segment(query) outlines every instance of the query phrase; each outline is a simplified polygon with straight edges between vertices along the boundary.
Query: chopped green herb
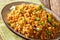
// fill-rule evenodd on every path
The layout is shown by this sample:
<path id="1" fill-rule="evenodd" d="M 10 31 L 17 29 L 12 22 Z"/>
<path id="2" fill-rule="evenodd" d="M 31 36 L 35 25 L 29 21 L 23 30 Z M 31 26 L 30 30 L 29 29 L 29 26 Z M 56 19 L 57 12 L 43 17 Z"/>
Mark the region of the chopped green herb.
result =
<path id="1" fill-rule="evenodd" d="M 31 12 L 34 14 L 35 14 L 35 12 Z"/>
<path id="2" fill-rule="evenodd" d="M 40 23 L 43 27 L 45 23 L 43 21 Z"/>
<path id="3" fill-rule="evenodd" d="M 22 9 L 21 7 L 20 11 L 24 10 Z"/>
<path id="4" fill-rule="evenodd" d="M 40 11 L 36 11 L 36 14 L 40 13 L 38 12 Z"/>
<path id="5" fill-rule="evenodd" d="M 41 4 L 39 7 L 44 10 L 45 10 L 45 7 Z"/>
<path id="6" fill-rule="evenodd" d="M 41 28 L 37 27 L 36 29 L 37 31 L 41 30 Z"/>
<path id="7" fill-rule="evenodd" d="M 16 22 L 16 26 L 19 26 L 18 22 L 17 24 Z"/>
<path id="8" fill-rule="evenodd" d="M 37 9 L 36 7 L 36 11 L 40 10 L 39 6 Z"/>
<path id="9" fill-rule="evenodd" d="M 23 21 L 26 22 L 26 19 L 24 17 Z"/>
<path id="10" fill-rule="evenodd" d="M 54 23 L 51 25 L 55 28 L 56 28 L 56 24 Z"/>
<path id="11" fill-rule="evenodd" d="M 16 6 L 20 9 L 21 12 L 23 9 L 24 8 L 20 5 Z"/>
<path id="12" fill-rule="evenodd" d="M 48 22 L 52 22 L 52 18 L 49 17 L 48 20 Z"/>
<path id="13" fill-rule="evenodd" d="M 37 17 L 36 20 L 37 21 L 39 21 L 41 19 Z"/>
<path id="14" fill-rule="evenodd" d="M 52 34 L 51 33 L 49 30 L 46 30 L 46 33 L 48 36 Z"/>

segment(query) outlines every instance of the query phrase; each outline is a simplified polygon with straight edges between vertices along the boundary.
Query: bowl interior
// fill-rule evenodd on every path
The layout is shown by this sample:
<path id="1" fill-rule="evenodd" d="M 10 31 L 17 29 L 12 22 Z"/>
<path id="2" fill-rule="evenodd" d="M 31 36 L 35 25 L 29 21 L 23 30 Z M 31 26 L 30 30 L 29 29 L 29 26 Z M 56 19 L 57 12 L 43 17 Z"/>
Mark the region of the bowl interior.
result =
<path id="1" fill-rule="evenodd" d="M 20 5 L 22 3 L 30 4 L 32 3 L 30 2 L 14 2 L 12 3 L 11 3 L 5 6 L 2 10 L 1 15 L 2 13 L 2 18 L 7 27 L 13 32 L 19 36 L 20 36 L 26 39 L 30 39 L 32 38 L 27 38 L 23 35 L 13 30 L 7 23 L 8 23 L 7 18 L 8 11 L 9 12 L 11 11 L 9 10 L 11 6 Z M 49 12 L 53 13 L 53 14 L 56 18 L 59 22 L 60 20 L 60 19 L 56 14 L 49 10 L 50 9 L 45 8 L 47 12 Z M 32 4 L 36 5 L 40 5 L 39 4 L 33 3 Z M 34 40 L 36 40 L 35 38 Z"/>

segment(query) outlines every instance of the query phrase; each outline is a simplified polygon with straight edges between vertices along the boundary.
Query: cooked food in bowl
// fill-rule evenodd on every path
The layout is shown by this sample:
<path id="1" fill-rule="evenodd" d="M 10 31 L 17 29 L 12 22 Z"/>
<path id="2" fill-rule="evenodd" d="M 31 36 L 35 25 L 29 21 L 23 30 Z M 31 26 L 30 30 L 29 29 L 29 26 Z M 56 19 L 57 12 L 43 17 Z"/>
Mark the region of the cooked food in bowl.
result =
<path id="1" fill-rule="evenodd" d="M 11 10 L 7 15 L 8 22 L 11 28 L 12 28 L 17 32 L 23 35 L 28 38 L 41 39 L 46 39 L 50 38 L 51 39 L 55 38 L 57 32 L 58 33 L 59 32 L 59 28 L 60 22 L 56 20 L 56 19 L 53 15 L 52 13 L 46 11 L 41 5 L 27 4 L 23 4 L 14 6 L 13 7 L 9 9 Z"/>

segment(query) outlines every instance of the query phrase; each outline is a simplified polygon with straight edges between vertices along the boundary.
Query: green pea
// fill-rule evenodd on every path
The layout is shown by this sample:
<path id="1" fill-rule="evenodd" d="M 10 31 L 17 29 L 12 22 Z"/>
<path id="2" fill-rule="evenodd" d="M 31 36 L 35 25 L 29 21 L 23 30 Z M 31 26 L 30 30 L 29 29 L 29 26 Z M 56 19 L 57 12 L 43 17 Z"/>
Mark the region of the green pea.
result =
<path id="1" fill-rule="evenodd" d="M 36 20 L 37 21 L 39 21 L 41 19 L 37 17 Z"/>
<path id="2" fill-rule="evenodd" d="M 40 23 L 43 27 L 45 23 L 43 21 Z"/>

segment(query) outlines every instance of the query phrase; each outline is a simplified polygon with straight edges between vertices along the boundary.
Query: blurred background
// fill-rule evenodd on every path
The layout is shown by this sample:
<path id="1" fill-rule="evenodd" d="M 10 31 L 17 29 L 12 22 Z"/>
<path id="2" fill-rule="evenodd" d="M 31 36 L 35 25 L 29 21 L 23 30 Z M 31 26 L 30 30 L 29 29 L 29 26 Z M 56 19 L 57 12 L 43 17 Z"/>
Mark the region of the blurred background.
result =
<path id="1" fill-rule="evenodd" d="M 46 7 L 52 10 L 53 11 L 60 17 L 60 0 L 40 0 L 45 6 Z"/>
<path id="2" fill-rule="evenodd" d="M 41 1 L 44 5 L 46 7 L 50 9 L 56 13 L 57 13 L 57 14 L 60 18 L 60 0 L 39 0 L 37 1 Z M 0 1 L 4 1 L 2 2 L 7 1 L 16 1 L 14 0 L 0 0 Z M 34 0 L 29 0 L 31 1 L 32 1 Z M 27 1 L 28 1 L 28 0 L 24 0 Z M 17 1 L 18 1 L 19 0 L 17 0 Z M 36 0 L 35 0 L 35 1 L 36 1 Z"/>

